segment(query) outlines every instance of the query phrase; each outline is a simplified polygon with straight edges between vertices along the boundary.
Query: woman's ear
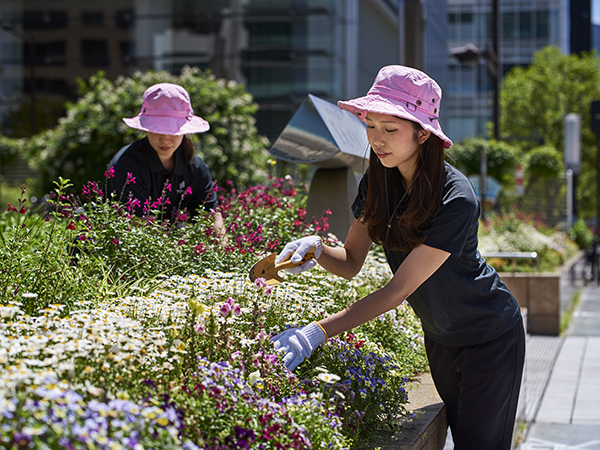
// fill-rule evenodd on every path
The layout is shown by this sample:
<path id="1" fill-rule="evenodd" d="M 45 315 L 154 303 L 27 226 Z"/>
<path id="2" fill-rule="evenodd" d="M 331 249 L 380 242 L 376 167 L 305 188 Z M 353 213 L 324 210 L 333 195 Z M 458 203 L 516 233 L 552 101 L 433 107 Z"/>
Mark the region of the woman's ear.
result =
<path id="1" fill-rule="evenodd" d="M 419 144 L 423 144 L 429 138 L 431 134 L 431 131 L 423 129 L 422 129 L 418 131 L 418 136 Z"/>

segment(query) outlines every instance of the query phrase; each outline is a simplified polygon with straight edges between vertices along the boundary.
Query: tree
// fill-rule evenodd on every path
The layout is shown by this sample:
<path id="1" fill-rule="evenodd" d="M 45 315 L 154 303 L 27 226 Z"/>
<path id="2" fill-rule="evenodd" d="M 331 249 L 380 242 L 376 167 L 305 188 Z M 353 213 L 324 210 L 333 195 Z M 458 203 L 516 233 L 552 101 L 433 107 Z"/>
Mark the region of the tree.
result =
<path id="1" fill-rule="evenodd" d="M 564 55 L 557 47 L 547 47 L 536 53 L 531 65 L 527 67 L 515 67 L 504 78 L 500 92 L 502 137 L 516 140 L 524 153 L 543 144 L 559 151 L 562 156 L 564 147 L 564 116 L 570 113 L 581 114 L 581 174 L 578 180 L 577 195 L 580 217 L 591 217 L 595 215 L 596 209 L 595 161 L 596 157 L 595 137 L 590 128 L 590 109 L 592 100 L 600 99 L 600 58 L 596 52 L 584 53 L 580 55 Z"/>
<path id="2" fill-rule="evenodd" d="M 468 137 L 463 141 L 454 145 L 448 152 L 451 161 L 454 160 L 458 168 L 468 176 L 480 173 L 481 149 L 485 150 L 488 165 L 487 167 L 488 175 L 493 177 L 504 184 L 510 185 L 514 183 L 514 172 L 517 162 L 517 149 L 510 144 L 500 141 L 490 141 L 480 138 Z"/>
<path id="3" fill-rule="evenodd" d="M 54 182 L 59 176 L 70 179 L 76 189 L 88 181 L 101 180 L 108 163 L 121 147 L 141 137 L 144 133 L 126 126 L 122 118 L 135 116 L 140 112 L 143 93 L 150 86 L 157 83 L 168 82 L 181 85 L 188 91 L 194 112 L 209 122 L 211 129 L 205 133 L 192 136 L 198 153 L 208 165 L 212 176 L 221 186 L 230 180 L 235 186 L 246 187 L 266 180 L 267 139 L 257 134 L 254 116 L 258 108 L 242 84 L 217 78 L 209 71 L 202 72 L 197 68 L 185 67 L 179 76 L 163 72 L 137 72 L 131 77 L 120 77 L 112 83 L 100 71 L 86 82 L 79 80 L 81 98 L 76 103 L 66 103 L 66 116 L 60 119 L 58 126 L 34 136 L 26 145 L 26 154 L 41 176 L 39 191 L 45 193 L 51 190 Z"/>

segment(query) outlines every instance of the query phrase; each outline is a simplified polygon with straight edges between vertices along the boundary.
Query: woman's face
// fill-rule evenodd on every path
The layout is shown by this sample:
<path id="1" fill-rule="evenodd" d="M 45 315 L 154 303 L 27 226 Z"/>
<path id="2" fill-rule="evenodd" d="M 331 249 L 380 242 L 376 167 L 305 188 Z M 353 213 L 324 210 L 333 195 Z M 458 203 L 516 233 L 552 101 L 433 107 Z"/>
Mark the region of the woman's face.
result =
<path id="1" fill-rule="evenodd" d="M 175 151 L 181 145 L 184 135 L 170 135 L 160 134 L 149 132 L 147 133 L 149 142 L 152 147 L 157 153 L 162 162 L 170 160 L 173 156 Z"/>
<path id="2" fill-rule="evenodd" d="M 419 145 L 426 141 L 431 133 L 425 130 L 420 130 L 416 132 L 411 121 L 405 120 L 391 115 L 368 112 L 366 117 L 367 129 L 367 137 L 371 147 L 383 165 L 388 168 L 397 167 L 406 179 L 406 173 L 412 176 L 418 157 Z"/>

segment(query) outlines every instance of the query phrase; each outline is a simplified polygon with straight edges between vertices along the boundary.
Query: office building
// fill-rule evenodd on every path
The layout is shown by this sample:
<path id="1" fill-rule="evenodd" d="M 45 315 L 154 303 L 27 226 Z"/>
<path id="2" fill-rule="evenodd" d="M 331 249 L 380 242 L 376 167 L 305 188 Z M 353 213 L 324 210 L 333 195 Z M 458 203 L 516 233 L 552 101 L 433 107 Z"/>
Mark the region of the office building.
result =
<path id="1" fill-rule="evenodd" d="M 526 66 L 530 64 L 536 52 L 547 46 L 558 46 L 564 53 L 569 53 L 569 2 L 565 0 L 499 0 L 499 45 L 500 77 L 516 66 Z M 460 62 L 449 54 L 447 58 L 449 79 L 445 101 L 448 128 L 447 133 L 457 142 L 469 136 L 490 136 L 485 126 L 493 120 L 493 83 L 485 61 L 482 57 L 475 65 Z M 470 44 L 483 51 L 492 42 L 492 0 L 448 0 L 449 48 L 455 48 Z"/>

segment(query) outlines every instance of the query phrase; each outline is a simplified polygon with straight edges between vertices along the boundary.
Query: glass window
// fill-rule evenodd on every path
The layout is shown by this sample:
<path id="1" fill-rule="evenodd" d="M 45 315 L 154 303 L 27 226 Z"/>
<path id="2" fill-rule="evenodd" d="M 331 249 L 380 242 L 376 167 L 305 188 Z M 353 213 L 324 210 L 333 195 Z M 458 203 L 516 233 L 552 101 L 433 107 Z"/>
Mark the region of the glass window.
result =
<path id="1" fill-rule="evenodd" d="M 535 38 L 541 38 L 545 39 L 549 38 L 550 34 L 550 16 L 548 11 L 536 11 L 535 20 Z"/>
<path id="2" fill-rule="evenodd" d="M 115 12 L 115 19 L 117 27 L 122 28 L 132 28 L 134 24 L 134 9 L 122 9 Z"/>
<path id="3" fill-rule="evenodd" d="M 532 26 L 533 28 L 532 19 L 532 11 L 521 11 L 519 14 L 519 38 L 524 39 L 530 39 L 532 36 Z"/>
<path id="4" fill-rule="evenodd" d="M 292 37 L 292 29 L 291 22 L 287 21 L 285 22 L 247 22 L 246 27 L 249 33 L 250 41 L 250 46 L 269 45 L 291 45 Z"/>
<path id="5" fill-rule="evenodd" d="M 45 30 L 65 28 L 69 25 L 69 19 L 67 11 L 25 11 L 23 14 L 23 26 L 25 30 Z"/>
<path id="6" fill-rule="evenodd" d="M 104 13 L 101 11 L 83 11 L 81 14 L 82 25 L 87 26 L 104 26 Z"/>
<path id="7" fill-rule="evenodd" d="M 34 50 L 34 61 L 36 65 L 65 65 L 66 63 L 65 59 L 66 53 L 66 41 L 51 41 L 49 42 L 36 42 Z M 30 45 L 23 45 L 25 61 L 26 64 L 31 63 L 31 50 Z"/>
<path id="8" fill-rule="evenodd" d="M 449 90 L 453 93 L 471 93 L 476 91 L 476 68 L 466 64 L 459 65 L 449 65 Z"/>
<path id="9" fill-rule="evenodd" d="M 516 18 L 516 14 L 512 12 L 508 13 L 502 13 L 501 20 L 502 38 L 508 39 L 512 39 L 517 38 Z"/>
<path id="10" fill-rule="evenodd" d="M 492 13 L 483 13 L 477 15 L 476 20 L 476 24 L 477 32 L 476 36 L 478 40 L 488 40 L 492 38 Z"/>
<path id="11" fill-rule="evenodd" d="M 119 46 L 120 56 L 123 63 L 127 65 L 134 64 L 135 62 L 135 46 L 134 42 L 128 41 L 120 41 Z"/>
<path id="12" fill-rule="evenodd" d="M 81 41 L 82 65 L 89 67 L 105 67 L 109 65 L 108 50 L 107 40 L 91 40 L 85 39 Z"/>

